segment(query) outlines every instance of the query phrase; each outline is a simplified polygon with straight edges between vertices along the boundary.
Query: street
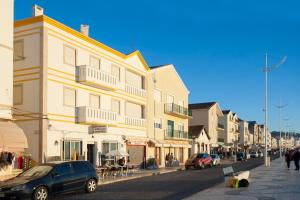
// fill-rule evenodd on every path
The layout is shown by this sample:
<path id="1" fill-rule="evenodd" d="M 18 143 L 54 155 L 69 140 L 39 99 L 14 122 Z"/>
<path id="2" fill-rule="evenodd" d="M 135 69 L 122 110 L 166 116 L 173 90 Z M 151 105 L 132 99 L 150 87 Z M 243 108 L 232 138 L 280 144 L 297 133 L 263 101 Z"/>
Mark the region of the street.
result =
<path id="1" fill-rule="evenodd" d="M 78 200 L 95 199 L 110 199 L 114 200 L 137 199 L 171 199 L 173 200 L 186 198 L 198 192 L 213 186 L 223 181 L 223 175 L 222 168 L 229 165 L 221 165 L 213 168 L 201 170 L 193 169 L 186 171 L 181 171 L 136 179 L 107 185 L 99 186 L 95 193 L 91 194 L 85 194 L 84 192 L 80 192 L 53 197 L 56 199 L 74 199 Z M 235 171 L 250 170 L 264 163 L 262 158 L 258 158 L 256 159 L 251 159 L 246 162 L 238 162 L 232 165 Z"/>

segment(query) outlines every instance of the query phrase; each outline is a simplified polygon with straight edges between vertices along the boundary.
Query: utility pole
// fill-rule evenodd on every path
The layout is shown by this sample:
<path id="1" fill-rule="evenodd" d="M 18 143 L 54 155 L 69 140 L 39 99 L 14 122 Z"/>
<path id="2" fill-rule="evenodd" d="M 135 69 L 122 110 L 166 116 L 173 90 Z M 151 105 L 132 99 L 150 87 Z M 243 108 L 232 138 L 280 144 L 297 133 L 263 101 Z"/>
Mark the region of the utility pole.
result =
<path id="1" fill-rule="evenodd" d="M 279 129 L 280 133 L 279 146 L 280 150 L 280 158 L 282 158 L 282 118 L 281 120 L 282 114 L 282 109 L 286 107 L 288 105 L 282 105 L 281 98 L 280 100 L 280 104 L 277 106 L 276 106 L 279 110 L 279 127 L 280 131 Z"/>
<path id="2" fill-rule="evenodd" d="M 286 58 L 287 57 L 283 57 L 283 58 L 277 65 L 273 66 L 269 66 L 268 63 L 268 55 L 266 52 L 265 59 L 265 68 L 264 66 L 263 71 L 265 74 L 265 110 L 264 108 L 265 114 L 265 121 L 264 130 L 265 142 L 264 140 L 265 145 L 264 158 L 264 162 L 265 166 L 267 166 L 269 165 L 268 161 L 267 148 L 267 140 L 268 122 L 268 73 L 271 72 L 272 69 L 277 68 L 285 62 Z"/>

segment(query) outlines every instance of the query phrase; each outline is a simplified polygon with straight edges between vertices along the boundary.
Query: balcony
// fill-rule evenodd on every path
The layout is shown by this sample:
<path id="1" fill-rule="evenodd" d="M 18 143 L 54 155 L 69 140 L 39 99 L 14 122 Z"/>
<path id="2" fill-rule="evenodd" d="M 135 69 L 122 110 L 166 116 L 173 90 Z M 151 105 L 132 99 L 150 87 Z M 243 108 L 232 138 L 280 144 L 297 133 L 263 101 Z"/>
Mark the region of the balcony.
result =
<path id="1" fill-rule="evenodd" d="M 173 103 L 166 103 L 165 106 L 165 113 L 168 114 L 179 117 L 187 119 L 185 118 L 191 118 L 192 116 L 192 111 L 187 108 L 183 107 Z"/>
<path id="2" fill-rule="evenodd" d="M 146 127 L 146 119 L 133 117 L 127 116 L 125 116 L 125 123 L 126 125 L 130 125 L 140 127 Z"/>
<path id="3" fill-rule="evenodd" d="M 77 69 L 78 77 L 77 81 L 83 84 L 94 87 L 107 90 L 114 90 L 118 89 L 118 82 L 117 77 L 109 73 L 103 71 L 99 69 L 85 65 L 81 66 L 78 66 Z"/>
<path id="4" fill-rule="evenodd" d="M 97 108 L 93 108 L 84 106 L 80 107 L 77 107 L 78 119 L 77 119 L 79 123 L 96 124 L 116 124 L 118 121 L 117 113 L 112 112 L 110 111 L 102 110 Z"/>
<path id="5" fill-rule="evenodd" d="M 146 96 L 147 98 L 147 94 L 146 90 L 145 90 L 141 88 L 136 87 L 129 84 L 125 84 L 125 91 L 131 94 L 141 97 L 145 98 Z"/>
<path id="6" fill-rule="evenodd" d="M 165 130 L 165 139 L 170 140 L 191 140 L 192 138 L 192 137 L 191 133 L 185 132 L 186 131 L 174 130 Z"/>

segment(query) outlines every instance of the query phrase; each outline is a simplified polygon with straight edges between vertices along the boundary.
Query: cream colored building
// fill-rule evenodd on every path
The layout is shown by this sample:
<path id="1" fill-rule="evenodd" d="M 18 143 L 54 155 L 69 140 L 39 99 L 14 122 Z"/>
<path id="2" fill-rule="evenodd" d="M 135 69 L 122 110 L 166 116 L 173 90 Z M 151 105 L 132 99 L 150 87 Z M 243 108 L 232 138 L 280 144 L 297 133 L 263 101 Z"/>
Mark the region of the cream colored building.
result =
<path id="1" fill-rule="evenodd" d="M 238 144 L 240 140 L 239 125 L 239 121 L 236 113 L 235 113 L 230 110 L 223 110 L 223 116 L 219 117 L 219 123 L 223 125 L 224 127 L 224 131 L 220 134 L 220 138 L 223 138 L 228 151 L 236 151 L 238 148 Z"/>
<path id="2" fill-rule="evenodd" d="M 152 116 L 152 110 L 148 110 L 147 105 L 149 90 L 149 82 L 152 81 L 149 68 L 139 51 L 126 55 L 89 37 L 89 28 L 86 24 L 81 26 L 81 33 L 43 14 L 43 9 L 37 6 L 33 7 L 33 17 L 15 22 L 14 41 L 16 58 L 14 64 L 14 105 L 20 110 L 13 115 L 17 117 L 17 122 L 23 129 L 30 140 L 28 152 L 32 154 L 34 159 L 40 161 L 61 159 L 66 160 L 73 159 L 75 154 L 80 158 L 89 160 L 95 165 L 101 165 L 105 160 L 105 156 L 109 151 L 117 149 L 127 151 L 130 155 L 130 164 L 142 164 L 149 156 L 147 143 L 149 140 L 147 126 L 153 126 L 153 123 L 149 125 L 148 116 Z M 187 95 L 182 100 L 187 104 Z M 153 89 L 149 92 L 152 96 Z"/>
<path id="3" fill-rule="evenodd" d="M 258 145 L 258 123 L 257 125 L 256 121 L 248 121 L 249 132 L 252 136 L 252 149 L 257 149 Z"/>
<path id="4" fill-rule="evenodd" d="M 219 133 L 224 131 L 224 126 L 219 123 L 219 117 L 223 116 L 222 110 L 220 108 L 219 104 L 216 102 L 206 102 L 204 103 L 199 103 L 191 104 L 189 105 L 189 109 L 191 109 L 193 114 L 193 118 L 189 120 L 189 126 L 199 126 L 204 125 L 204 127 L 210 139 L 210 147 L 211 151 L 216 151 L 220 145 L 219 144 L 224 142 L 223 138 L 219 138 L 220 134 Z"/>
<path id="5" fill-rule="evenodd" d="M 272 137 L 271 140 L 271 148 L 274 149 L 278 149 L 279 148 L 278 144 L 278 140 L 274 137 Z"/>
<path id="6" fill-rule="evenodd" d="M 13 62 L 14 58 L 13 49 L 13 40 L 14 10 L 14 0 L 0 0 L 0 153 L 3 152 L 16 153 L 23 152 L 25 147 L 27 149 L 27 139 L 24 133 L 14 122 L 12 117 L 13 97 Z M 0 168 L 0 176 L 2 169 L 2 165 Z"/>
<path id="7" fill-rule="evenodd" d="M 188 121 L 191 117 L 191 113 L 188 108 L 188 101 L 189 91 L 176 71 L 175 66 L 171 65 L 164 65 L 153 67 L 151 69 L 151 84 L 149 84 L 149 88 L 148 103 L 147 107 L 152 116 L 149 116 L 149 123 L 148 127 L 149 137 L 151 141 L 148 148 L 149 156 L 155 158 L 159 166 L 165 166 L 165 159 L 168 154 L 172 154 L 182 165 L 186 161 L 191 151 L 191 138 L 188 132 Z"/>
<path id="8" fill-rule="evenodd" d="M 247 121 L 240 119 L 239 120 L 239 127 L 240 135 L 240 139 L 239 144 L 240 142 L 241 147 L 243 147 L 243 149 L 249 149 L 253 143 L 251 140 L 251 138 L 249 130 L 249 123 Z"/>

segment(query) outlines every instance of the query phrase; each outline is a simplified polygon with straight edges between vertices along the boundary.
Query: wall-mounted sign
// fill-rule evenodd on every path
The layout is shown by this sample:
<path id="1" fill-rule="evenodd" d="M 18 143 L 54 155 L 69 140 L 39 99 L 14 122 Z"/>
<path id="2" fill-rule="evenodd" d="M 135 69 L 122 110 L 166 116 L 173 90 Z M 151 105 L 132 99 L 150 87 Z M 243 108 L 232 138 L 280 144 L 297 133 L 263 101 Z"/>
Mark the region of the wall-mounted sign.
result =
<path id="1" fill-rule="evenodd" d="M 93 126 L 92 128 L 92 132 L 93 134 L 98 133 L 107 133 L 107 126 Z"/>

